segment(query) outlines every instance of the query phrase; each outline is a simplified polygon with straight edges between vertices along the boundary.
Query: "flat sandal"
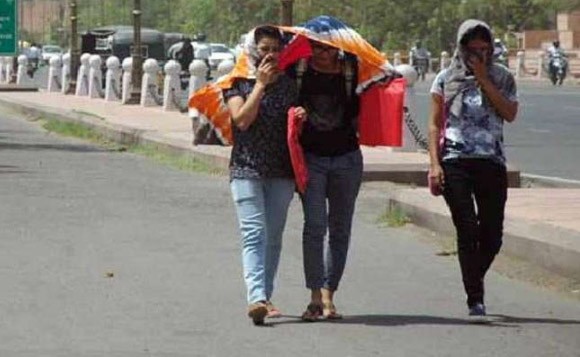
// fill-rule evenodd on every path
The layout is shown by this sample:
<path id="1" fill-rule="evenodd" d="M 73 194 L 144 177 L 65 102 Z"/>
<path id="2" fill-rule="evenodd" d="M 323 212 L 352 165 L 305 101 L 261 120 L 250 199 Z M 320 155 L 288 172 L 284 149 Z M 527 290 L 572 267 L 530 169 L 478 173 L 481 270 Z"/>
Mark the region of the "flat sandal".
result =
<path id="1" fill-rule="evenodd" d="M 333 302 L 324 302 L 323 305 L 323 316 L 327 319 L 332 320 L 336 320 L 343 319 L 343 315 L 337 312 L 336 306 L 335 306 Z"/>
<path id="2" fill-rule="evenodd" d="M 309 322 L 314 322 L 318 320 L 322 315 L 323 311 L 322 309 L 322 305 L 314 303 L 310 303 L 301 317 L 302 321 Z"/>

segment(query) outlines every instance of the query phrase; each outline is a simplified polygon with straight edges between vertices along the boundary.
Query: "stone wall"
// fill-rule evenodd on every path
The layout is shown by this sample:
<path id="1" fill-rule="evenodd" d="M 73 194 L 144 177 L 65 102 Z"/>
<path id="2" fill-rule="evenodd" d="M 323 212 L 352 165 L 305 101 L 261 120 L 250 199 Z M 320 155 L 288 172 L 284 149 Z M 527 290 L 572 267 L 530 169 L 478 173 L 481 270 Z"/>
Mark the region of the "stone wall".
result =
<path id="1" fill-rule="evenodd" d="M 559 13 L 557 16 L 557 26 L 558 30 L 563 31 L 573 31 L 580 32 L 580 11 L 575 11 L 570 13 Z"/>
<path id="2" fill-rule="evenodd" d="M 556 39 L 558 38 L 558 32 L 554 30 L 540 30 L 536 31 L 525 31 L 523 34 L 523 49 L 544 49 Z"/>

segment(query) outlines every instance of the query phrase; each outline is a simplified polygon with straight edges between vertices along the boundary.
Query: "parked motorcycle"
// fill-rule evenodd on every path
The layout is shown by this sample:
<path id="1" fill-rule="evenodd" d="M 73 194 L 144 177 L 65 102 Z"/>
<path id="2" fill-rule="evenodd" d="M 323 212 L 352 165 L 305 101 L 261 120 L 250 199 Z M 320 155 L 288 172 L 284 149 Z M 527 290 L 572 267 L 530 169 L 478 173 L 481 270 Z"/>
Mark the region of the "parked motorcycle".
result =
<path id="1" fill-rule="evenodd" d="M 179 75 L 180 79 L 180 85 L 182 90 L 187 90 L 189 86 L 190 76 L 191 76 L 189 72 L 184 70 L 182 70 Z"/>
<path id="2" fill-rule="evenodd" d="M 39 66 L 39 60 L 37 59 L 29 59 L 28 63 L 27 64 L 26 71 L 29 77 L 32 78 L 33 78 L 36 71 L 38 70 Z"/>
<path id="3" fill-rule="evenodd" d="M 494 54 L 494 59 L 493 57 L 494 62 L 502 65 L 506 67 L 506 68 L 509 67 L 508 64 L 508 59 L 506 54 L 504 53 L 497 53 L 499 54 Z"/>
<path id="4" fill-rule="evenodd" d="M 551 81 L 553 85 L 562 85 L 564 79 L 566 75 L 567 66 L 567 62 L 566 58 L 559 53 L 555 53 L 550 59 L 549 66 L 549 76 Z"/>
<path id="5" fill-rule="evenodd" d="M 413 66 L 417 72 L 418 76 L 418 80 L 419 79 L 424 82 L 426 74 L 428 70 L 429 64 L 429 59 L 427 58 L 423 58 L 415 57 L 413 60 Z"/>

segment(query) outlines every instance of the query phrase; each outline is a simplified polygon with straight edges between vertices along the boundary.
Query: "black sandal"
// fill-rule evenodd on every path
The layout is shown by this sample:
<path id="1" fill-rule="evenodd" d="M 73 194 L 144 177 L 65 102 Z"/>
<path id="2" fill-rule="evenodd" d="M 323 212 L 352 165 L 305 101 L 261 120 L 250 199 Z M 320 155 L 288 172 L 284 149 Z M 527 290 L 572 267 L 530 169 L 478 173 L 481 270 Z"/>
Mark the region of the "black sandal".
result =
<path id="1" fill-rule="evenodd" d="M 310 303 L 307 307 L 305 312 L 303 313 L 301 317 L 302 321 L 309 322 L 314 322 L 318 320 L 322 315 L 323 314 L 323 310 L 322 305 L 314 303 Z"/>

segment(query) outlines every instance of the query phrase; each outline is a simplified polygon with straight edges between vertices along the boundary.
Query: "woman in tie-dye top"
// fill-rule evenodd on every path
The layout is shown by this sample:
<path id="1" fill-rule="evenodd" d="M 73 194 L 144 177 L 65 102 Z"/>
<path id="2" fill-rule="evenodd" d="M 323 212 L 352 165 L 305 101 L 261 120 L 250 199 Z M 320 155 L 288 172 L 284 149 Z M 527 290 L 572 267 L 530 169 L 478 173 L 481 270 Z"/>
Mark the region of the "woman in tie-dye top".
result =
<path id="1" fill-rule="evenodd" d="M 514 122 L 518 109 L 517 93 L 514 78 L 506 67 L 492 63 L 493 37 L 488 24 L 475 20 L 467 20 L 459 28 L 457 39 L 457 48 L 450 67 L 440 72 L 435 79 L 432 88 L 432 108 L 429 124 L 430 158 L 430 180 L 440 187 L 451 213 L 457 233 L 459 259 L 470 316 L 482 317 L 486 314 L 484 302 L 484 278 L 486 273 L 500 249 L 502 242 L 504 212 L 507 195 L 507 177 L 503 139 L 503 122 Z"/>

